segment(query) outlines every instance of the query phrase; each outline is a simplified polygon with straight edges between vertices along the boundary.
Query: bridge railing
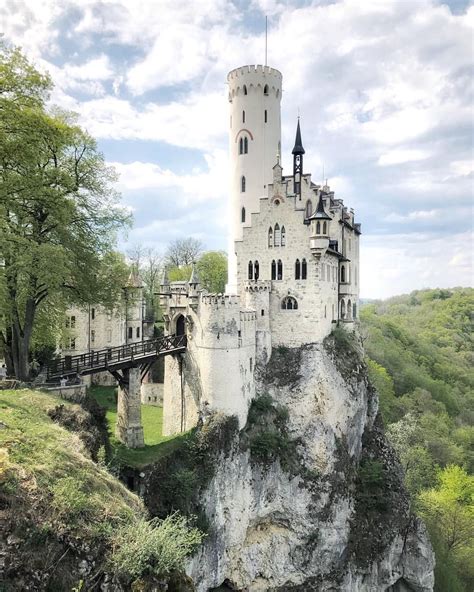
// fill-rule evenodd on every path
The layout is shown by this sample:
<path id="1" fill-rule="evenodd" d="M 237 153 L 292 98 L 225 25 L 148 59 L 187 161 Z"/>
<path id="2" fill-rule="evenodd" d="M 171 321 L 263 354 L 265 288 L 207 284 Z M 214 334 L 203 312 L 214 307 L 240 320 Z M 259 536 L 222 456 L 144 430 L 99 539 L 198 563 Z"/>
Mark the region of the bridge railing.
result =
<path id="1" fill-rule="evenodd" d="M 171 335 L 155 339 L 138 342 L 90 352 L 73 356 L 66 356 L 58 360 L 53 360 L 47 369 L 47 378 L 76 374 L 97 368 L 97 372 L 127 361 L 131 362 L 146 357 L 163 355 L 185 347 L 187 342 L 185 335 Z"/>

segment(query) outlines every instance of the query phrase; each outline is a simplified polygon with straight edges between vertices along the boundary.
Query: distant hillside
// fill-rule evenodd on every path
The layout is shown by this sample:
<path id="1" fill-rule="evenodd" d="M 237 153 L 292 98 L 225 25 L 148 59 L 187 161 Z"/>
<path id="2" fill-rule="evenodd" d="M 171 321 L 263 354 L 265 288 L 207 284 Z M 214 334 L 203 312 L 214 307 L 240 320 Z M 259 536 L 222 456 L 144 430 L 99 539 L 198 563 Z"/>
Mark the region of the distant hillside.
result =
<path id="1" fill-rule="evenodd" d="M 409 294 L 366 304 L 361 307 L 361 330 L 366 352 L 370 378 L 380 394 L 380 407 L 390 437 L 400 456 L 406 472 L 407 485 L 428 525 L 437 555 L 436 590 L 454 592 L 474 589 L 474 519 L 471 506 L 474 495 L 474 377 L 473 333 L 474 290 L 469 288 L 418 290 Z M 448 533 L 461 533 L 460 539 L 447 540 Z"/>

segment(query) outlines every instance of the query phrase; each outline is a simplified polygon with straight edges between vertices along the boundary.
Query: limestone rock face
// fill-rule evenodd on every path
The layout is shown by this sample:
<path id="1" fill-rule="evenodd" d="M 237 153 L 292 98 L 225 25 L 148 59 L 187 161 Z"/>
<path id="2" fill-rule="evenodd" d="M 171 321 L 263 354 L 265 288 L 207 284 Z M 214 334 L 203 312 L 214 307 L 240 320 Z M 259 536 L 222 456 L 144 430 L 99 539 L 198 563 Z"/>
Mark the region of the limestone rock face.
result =
<path id="1" fill-rule="evenodd" d="M 187 571 L 194 581 L 198 592 L 211 590 L 272 591 L 399 591 L 430 592 L 433 588 L 434 556 L 423 524 L 411 514 L 400 466 L 385 438 L 377 415 L 378 397 L 369 384 L 360 355 L 353 349 L 342 351 L 334 340 L 328 339 L 325 345 L 316 344 L 294 349 L 279 348 L 258 375 L 258 393 L 272 396 L 276 404 L 288 410 L 286 429 L 298 459 L 298 469 L 285 463 L 285 452 L 270 462 L 258 462 L 251 445 L 246 445 L 241 433 L 228 454 L 220 456 L 213 479 L 201 498 L 210 526 L 210 534 L 204 545 L 188 564 Z M 369 467 L 376 476 L 361 477 L 360 466 Z"/>

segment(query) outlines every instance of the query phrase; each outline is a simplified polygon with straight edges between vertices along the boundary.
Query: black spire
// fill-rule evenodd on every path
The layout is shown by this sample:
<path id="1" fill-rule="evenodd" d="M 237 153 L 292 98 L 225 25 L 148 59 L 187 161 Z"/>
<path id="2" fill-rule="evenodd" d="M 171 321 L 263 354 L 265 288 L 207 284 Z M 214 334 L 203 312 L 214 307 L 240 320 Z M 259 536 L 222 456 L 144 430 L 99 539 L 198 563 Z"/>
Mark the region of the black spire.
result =
<path id="1" fill-rule="evenodd" d="M 305 151 L 302 145 L 300 126 L 299 117 L 298 118 L 296 134 L 295 143 L 292 153 L 293 155 L 297 155 L 295 154 L 301 155 L 305 154 Z"/>
<path id="2" fill-rule="evenodd" d="M 300 126 L 299 118 L 298 116 L 297 130 L 296 132 L 295 145 L 292 151 L 293 157 L 293 162 L 294 192 L 299 198 L 301 201 L 301 180 L 303 173 L 303 156 L 305 151 L 302 145 Z"/>
<path id="3" fill-rule="evenodd" d="M 319 198 L 319 199 L 316 210 L 309 219 L 311 220 L 314 219 L 319 220 L 317 219 L 328 220 L 332 220 L 332 218 L 325 212 L 322 193 L 320 193 Z"/>

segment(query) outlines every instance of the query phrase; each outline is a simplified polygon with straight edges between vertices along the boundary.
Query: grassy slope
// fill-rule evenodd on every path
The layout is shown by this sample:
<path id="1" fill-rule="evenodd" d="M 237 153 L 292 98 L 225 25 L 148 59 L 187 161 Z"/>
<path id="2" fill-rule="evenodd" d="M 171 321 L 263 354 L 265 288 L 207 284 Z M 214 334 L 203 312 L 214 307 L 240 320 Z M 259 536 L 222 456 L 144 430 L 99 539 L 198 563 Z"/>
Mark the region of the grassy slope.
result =
<path id="1" fill-rule="evenodd" d="M 94 550 L 108 549 L 108 535 L 122 523 L 146 514 L 141 501 L 108 472 L 90 460 L 78 435 L 68 431 L 51 420 L 47 412 L 59 405 L 69 406 L 78 414 L 85 413 L 79 406 L 68 403 L 49 394 L 28 390 L 0 391 L 0 504 L 3 509 L 2 519 L 8 534 L 19 539 L 20 548 L 13 559 L 18 562 L 16 579 L 34 570 L 44 574 L 46 565 L 58 563 L 54 577 L 66 585 L 57 589 L 70 589 L 77 581 L 71 579 L 76 567 L 74 556 L 70 551 L 59 561 L 70 541 L 80 540 L 82 545 Z"/>
<path id="2" fill-rule="evenodd" d="M 163 408 L 147 405 L 142 405 L 141 410 L 145 441 L 145 447 L 141 449 L 128 449 L 115 438 L 115 428 L 117 416 L 116 410 L 117 406 L 116 402 L 115 387 L 96 386 L 91 388 L 91 393 L 100 405 L 107 409 L 106 417 L 109 429 L 112 453 L 117 461 L 122 464 L 134 467 L 140 467 L 149 464 L 170 453 L 180 444 L 183 436 L 162 436 Z"/>

